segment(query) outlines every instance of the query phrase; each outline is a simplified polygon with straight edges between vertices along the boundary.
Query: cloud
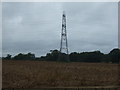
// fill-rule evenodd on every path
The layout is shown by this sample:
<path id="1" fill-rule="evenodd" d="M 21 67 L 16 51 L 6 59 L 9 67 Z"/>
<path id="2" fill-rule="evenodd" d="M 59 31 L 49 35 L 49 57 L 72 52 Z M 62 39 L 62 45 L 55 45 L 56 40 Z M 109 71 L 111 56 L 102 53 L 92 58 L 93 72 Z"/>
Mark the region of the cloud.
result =
<path id="1" fill-rule="evenodd" d="M 105 53 L 108 53 L 112 48 L 117 47 L 118 41 L 117 35 L 118 31 L 117 26 L 118 28 L 117 20 L 118 20 L 117 16 L 118 14 L 117 7 L 117 3 L 111 2 L 113 3 L 106 2 L 102 3 L 88 2 L 86 3 L 82 2 L 72 3 L 74 2 L 65 3 L 59 2 L 61 3 L 37 2 L 21 2 L 23 3 L 17 2 L 4 2 L 2 6 L 3 6 L 3 52 L 5 56 L 8 52 L 9 53 L 13 55 L 20 52 L 26 53 L 29 52 L 33 52 L 38 56 L 44 55 L 52 49 L 58 49 L 59 51 L 60 43 L 61 24 L 62 20 L 62 13 L 63 9 L 66 13 L 67 17 L 67 32 L 68 38 L 69 52 L 76 51 L 78 52 L 96 50 L 100 50 Z"/>

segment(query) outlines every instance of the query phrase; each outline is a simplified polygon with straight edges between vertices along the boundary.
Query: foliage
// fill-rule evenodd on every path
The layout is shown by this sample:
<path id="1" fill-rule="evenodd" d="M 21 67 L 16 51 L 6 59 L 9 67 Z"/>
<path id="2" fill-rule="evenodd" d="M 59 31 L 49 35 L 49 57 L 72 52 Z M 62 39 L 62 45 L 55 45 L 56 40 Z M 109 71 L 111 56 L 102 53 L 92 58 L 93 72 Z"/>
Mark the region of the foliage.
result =
<path id="1" fill-rule="evenodd" d="M 7 54 L 7 56 L 2 58 L 2 59 L 11 60 L 12 56 L 13 55 Z"/>
<path id="2" fill-rule="evenodd" d="M 20 53 L 12 58 L 15 60 L 34 60 L 35 58 L 35 54 L 30 54 L 32 53 L 24 54 Z"/>
<path id="3" fill-rule="evenodd" d="M 114 49 L 111 51 L 110 51 L 109 55 L 111 59 L 111 62 L 114 63 L 118 63 L 120 59 L 120 49 L 116 48 Z"/>
<path id="4" fill-rule="evenodd" d="M 19 60 L 33 60 L 48 61 L 59 61 L 60 58 L 60 61 L 66 61 L 70 60 L 72 62 L 101 62 L 110 63 L 110 62 L 114 63 L 118 63 L 120 59 L 120 49 L 118 48 L 116 48 L 112 50 L 111 49 L 110 53 L 106 54 L 100 52 L 100 51 L 84 52 L 81 53 L 77 52 L 73 52 L 68 55 L 64 53 L 62 53 L 57 50 L 50 50 L 50 52 L 45 55 L 47 56 L 42 56 L 38 58 L 39 57 L 35 57 L 35 54 L 27 53 L 29 54 L 24 54 L 20 53 L 12 58 L 11 59 L 11 55 L 9 54 L 3 59 L 12 60 L 10 59 Z"/>
<path id="5" fill-rule="evenodd" d="M 87 52 L 77 53 L 75 52 L 70 54 L 70 59 L 71 61 L 84 62 L 102 62 L 100 61 L 104 58 L 103 57 L 104 54 L 99 51 L 96 51 L 92 52 Z"/>
<path id="6" fill-rule="evenodd" d="M 57 50 L 51 50 L 51 53 L 47 53 L 45 58 L 43 58 L 49 61 L 57 61 L 59 53 L 59 51 Z"/>

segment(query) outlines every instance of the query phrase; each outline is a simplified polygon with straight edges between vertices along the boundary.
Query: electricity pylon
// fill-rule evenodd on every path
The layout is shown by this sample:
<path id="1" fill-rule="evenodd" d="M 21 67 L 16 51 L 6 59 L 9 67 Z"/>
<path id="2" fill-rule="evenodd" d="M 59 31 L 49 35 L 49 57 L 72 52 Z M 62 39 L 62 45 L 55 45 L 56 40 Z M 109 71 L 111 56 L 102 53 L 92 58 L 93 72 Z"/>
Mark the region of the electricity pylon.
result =
<path id="1" fill-rule="evenodd" d="M 67 37 L 66 24 L 66 15 L 64 11 L 63 10 L 62 21 L 62 26 L 61 37 L 60 50 L 59 56 L 58 59 L 60 61 L 68 61 L 66 62 L 70 61 L 69 58 L 68 46 Z"/>

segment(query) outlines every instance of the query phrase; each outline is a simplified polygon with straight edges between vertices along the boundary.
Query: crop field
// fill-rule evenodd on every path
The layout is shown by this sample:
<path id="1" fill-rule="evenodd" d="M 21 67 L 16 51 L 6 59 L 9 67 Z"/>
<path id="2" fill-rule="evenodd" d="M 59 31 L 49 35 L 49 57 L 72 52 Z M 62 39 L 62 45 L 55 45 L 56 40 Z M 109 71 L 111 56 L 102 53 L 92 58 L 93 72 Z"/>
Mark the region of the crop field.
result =
<path id="1" fill-rule="evenodd" d="M 68 63 L 62 62 L 57 62 L 39 61 L 30 61 L 26 60 L 26 61 L 19 60 L 15 61 L 11 60 L 3 60 L 2 63 L 2 84 L 3 88 L 32 88 L 51 87 L 75 87 L 94 86 L 117 86 L 120 81 L 118 78 L 119 78 L 118 64 L 104 63 L 88 63 L 72 62 Z"/>

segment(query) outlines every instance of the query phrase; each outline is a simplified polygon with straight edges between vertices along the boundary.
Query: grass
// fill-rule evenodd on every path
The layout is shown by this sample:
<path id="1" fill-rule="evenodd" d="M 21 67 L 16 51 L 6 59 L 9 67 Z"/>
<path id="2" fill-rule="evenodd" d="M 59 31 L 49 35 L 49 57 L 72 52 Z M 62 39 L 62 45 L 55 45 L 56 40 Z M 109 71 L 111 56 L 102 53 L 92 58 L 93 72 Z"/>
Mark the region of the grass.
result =
<path id="1" fill-rule="evenodd" d="M 50 87 L 75 87 L 94 86 L 115 86 L 120 82 L 118 78 L 118 64 L 114 64 L 98 63 L 88 63 L 72 62 L 68 63 L 56 62 L 35 61 L 24 61 L 20 60 L 16 61 L 8 60 L 3 60 L 2 65 L 2 80 L 3 78 L 2 84 L 3 88 L 31 88 Z"/>

